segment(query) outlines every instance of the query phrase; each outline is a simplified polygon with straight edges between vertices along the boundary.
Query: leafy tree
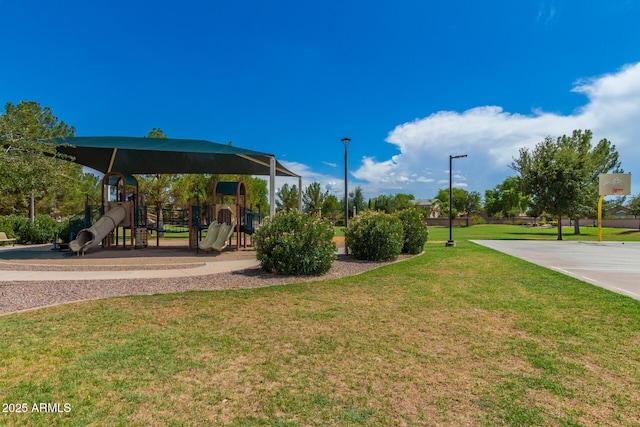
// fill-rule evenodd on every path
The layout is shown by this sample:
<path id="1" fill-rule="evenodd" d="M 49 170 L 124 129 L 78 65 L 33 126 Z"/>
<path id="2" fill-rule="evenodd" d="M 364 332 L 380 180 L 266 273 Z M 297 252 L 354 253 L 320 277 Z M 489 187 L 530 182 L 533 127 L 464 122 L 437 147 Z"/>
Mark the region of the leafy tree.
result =
<path id="1" fill-rule="evenodd" d="M 466 211 L 470 204 L 469 201 L 469 192 L 461 188 L 454 187 L 452 190 L 452 204 L 449 200 L 449 189 L 440 189 L 435 197 L 440 203 L 443 215 L 449 216 L 449 207 L 452 206 L 452 212 L 454 219 L 458 214 Z"/>
<path id="2" fill-rule="evenodd" d="M 260 210 L 262 212 L 269 212 L 268 192 L 267 181 L 260 178 L 247 175 L 243 175 L 243 179 L 247 187 L 248 197 L 248 202 L 251 207 L 256 210 Z"/>
<path id="3" fill-rule="evenodd" d="M 465 214 L 466 218 L 466 225 L 469 226 L 469 217 L 472 212 L 476 212 L 480 210 L 482 206 L 481 205 L 481 196 L 479 192 L 474 191 L 472 192 L 468 192 L 465 202 L 464 209 Z"/>
<path id="4" fill-rule="evenodd" d="M 370 210 L 373 210 L 388 213 L 393 213 L 405 209 L 414 208 L 414 205 L 410 202 L 415 199 L 414 195 L 410 194 L 398 193 L 393 196 L 381 195 L 375 198 L 369 200 L 368 206 Z"/>
<path id="5" fill-rule="evenodd" d="M 138 177 L 140 191 L 145 197 L 148 206 L 154 206 L 158 203 L 163 204 L 167 204 L 171 199 L 171 191 L 172 185 L 176 178 L 176 174 L 145 174 Z M 148 138 L 168 138 L 160 128 L 154 128 L 145 136 Z"/>
<path id="6" fill-rule="evenodd" d="M 61 155 L 57 152 L 55 143 L 50 141 L 55 138 L 66 138 L 74 136 L 76 130 L 57 118 L 49 107 L 41 107 L 39 103 L 32 101 L 22 101 L 16 105 L 9 102 L 5 105 L 5 112 L 0 114 L 0 142 L 2 150 L 0 152 L 0 189 L 3 193 L 27 195 L 31 200 L 29 214 L 32 223 L 35 217 L 35 200 L 40 198 L 52 189 L 62 187 L 72 174 L 67 172 L 73 167 L 70 163 L 62 161 L 70 157 Z"/>
<path id="7" fill-rule="evenodd" d="M 392 213 L 393 209 L 394 200 L 389 196 L 384 194 L 369 200 L 369 209 L 376 211 L 388 213 Z"/>
<path id="8" fill-rule="evenodd" d="M 632 198 L 628 206 L 629 210 L 632 215 L 634 215 L 634 218 L 638 218 L 640 215 L 640 193 Z"/>
<path id="9" fill-rule="evenodd" d="M 323 203 L 326 197 L 328 197 L 328 191 L 324 193 L 322 192 L 320 182 L 314 182 L 307 186 L 303 194 L 303 204 L 305 212 L 316 213 L 321 213 Z"/>
<path id="10" fill-rule="evenodd" d="M 413 208 L 415 206 L 410 202 L 416 198 L 412 194 L 396 193 L 393 199 L 393 212 L 401 211 L 401 210 Z"/>
<path id="11" fill-rule="evenodd" d="M 517 177 L 509 177 L 492 189 L 485 191 L 485 208 L 487 215 L 499 217 L 518 215 L 526 211 L 529 204 L 529 196 L 525 195 L 521 190 L 519 181 Z"/>
<path id="12" fill-rule="evenodd" d="M 172 203 L 176 207 L 183 208 L 187 208 L 190 203 L 197 204 L 205 203 L 212 198 L 212 187 L 218 178 L 218 175 L 202 174 L 180 174 L 174 176 L 173 180 L 166 183 L 169 187 L 167 190 Z"/>
<path id="13" fill-rule="evenodd" d="M 294 184 L 291 188 L 285 183 L 280 189 L 277 193 L 278 199 L 276 202 L 277 210 L 282 211 L 294 210 L 298 208 L 298 187 Z"/>
<path id="14" fill-rule="evenodd" d="M 343 215 L 343 207 L 338 198 L 334 194 L 329 194 L 324 200 L 322 206 L 322 216 L 329 219 L 332 223 L 336 223 Z"/>
<path id="15" fill-rule="evenodd" d="M 364 211 L 365 207 L 365 202 L 362 188 L 358 185 L 353 192 L 349 193 L 348 208 L 349 206 L 350 214 L 351 216 L 353 213 L 354 206 L 357 214 Z"/>
<path id="16" fill-rule="evenodd" d="M 92 173 L 83 173 L 80 165 L 74 165 L 77 169 L 77 175 L 68 177 L 71 183 L 54 194 L 48 194 L 43 197 L 42 202 L 47 202 L 51 208 L 52 213 L 61 217 L 68 217 L 79 213 L 83 211 L 85 201 L 88 201 L 90 205 L 96 206 L 99 204 L 101 196 L 101 179 Z"/>
<path id="17" fill-rule="evenodd" d="M 519 156 L 511 166 L 518 174 L 524 192 L 532 196 L 532 204 L 535 210 L 542 211 L 558 217 L 558 240 L 562 240 L 562 216 L 578 215 L 597 200 L 597 175 L 619 167 L 618 154 L 614 147 L 604 138 L 593 149 L 591 145 L 592 132 L 576 130 L 570 137 L 565 135 L 554 140 L 548 136 L 531 151 L 526 148 L 520 149 Z"/>
<path id="18" fill-rule="evenodd" d="M 167 137 L 163 130 L 159 128 L 152 128 L 152 130 L 148 133 L 146 137 L 151 138 L 159 138 L 166 139 Z"/>

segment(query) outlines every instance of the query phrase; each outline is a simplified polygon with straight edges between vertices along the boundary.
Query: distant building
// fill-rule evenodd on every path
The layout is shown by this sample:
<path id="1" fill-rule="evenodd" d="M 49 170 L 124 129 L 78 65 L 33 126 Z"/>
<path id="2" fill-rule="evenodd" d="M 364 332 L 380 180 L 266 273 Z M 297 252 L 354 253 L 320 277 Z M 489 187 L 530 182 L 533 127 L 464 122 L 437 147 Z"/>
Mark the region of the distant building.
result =
<path id="1" fill-rule="evenodd" d="M 631 214 L 630 211 L 629 207 L 623 206 L 616 206 L 612 208 L 611 208 L 606 211 L 605 212 L 605 216 L 610 218 L 612 217 L 624 219 L 625 218 L 634 218 L 634 215 Z"/>
<path id="2" fill-rule="evenodd" d="M 429 212 L 429 218 L 437 218 L 440 216 L 441 210 L 438 202 L 427 199 L 419 199 L 417 200 L 411 200 L 411 203 L 419 209 L 423 209 Z"/>

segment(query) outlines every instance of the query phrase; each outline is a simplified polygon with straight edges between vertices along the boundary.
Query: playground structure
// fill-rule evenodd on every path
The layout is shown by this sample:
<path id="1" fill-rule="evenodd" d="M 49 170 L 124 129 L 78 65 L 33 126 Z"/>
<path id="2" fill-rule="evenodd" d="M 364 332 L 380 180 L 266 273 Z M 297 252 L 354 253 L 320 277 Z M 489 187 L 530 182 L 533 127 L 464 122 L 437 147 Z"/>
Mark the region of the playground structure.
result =
<path id="1" fill-rule="evenodd" d="M 236 235 L 236 250 L 240 250 L 240 246 L 247 248 L 247 235 L 252 235 L 262 222 L 264 215 L 247 207 L 247 191 L 245 181 L 235 181 L 233 182 L 216 182 L 213 187 L 212 198 L 213 203 L 210 207 L 204 206 L 202 211 L 203 217 L 198 228 L 192 228 L 198 231 L 198 235 L 194 237 L 194 246 L 203 250 L 212 250 L 220 251 L 230 244 L 234 231 Z M 235 206 L 230 205 L 226 200 L 230 197 L 235 198 Z M 201 231 L 207 229 L 206 237 L 202 237 Z"/>
<path id="2" fill-rule="evenodd" d="M 81 229 L 69 244 L 69 250 L 84 255 L 86 251 L 102 244 L 103 249 L 120 245 L 120 229 L 122 229 L 122 247 L 127 248 L 127 229 L 129 236 L 130 249 L 148 246 L 148 235 L 152 232 L 156 232 L 156 246 L 160 246 L 160 236 L 166 233 L 188 233 L 189 249 L 222 251 L 232 243 L 232 235 L 236 233 L 236 250 L 240 250 L 241 243 L 246 249 L 247 243 L 247 235 L 253 234 L 264 218 L 262 214 L 246 207 L 246 186 L 243 181 L 233 182 L 217 182 L 213 187 L 213 205 L 190 205 L 188 209 L 168 209 L 156 203 L 155 214 L 150 213 L 143 196 L 139 192 L 138 183 L 134 176 L 126 176 L 118 172 L 109 172 L 102 178 L 102 190 L 101 217 L 91 226 L 89 218 L 85 223 L 86 228 Z M 226 202 L 227 197 L 235 197 L 235 207 Z M 85 212 L 90 212 L 90 208 L 85 208 Z M 206 234 L 203 239 L 203 233 L 206 229 Z"/>
<path id="3" fill-rule="evenodd" d="M 126 176 L 118 172 L 109 172 L 102 178 L 102 185 L 101 216 L 94 224 L 79 231 L 74 240 L 69 241 L 69 250 L 84 255 L 88 249 L 95 247 L 102 243 L 103 248 L 119 244 L 119 228 L 123 227 L 123 247 L 126 247 L 126 230 L 130 229 L 130 244 L 132 249 L 136 246 L 147 246 L 146 213 L 146 208 L 139 198 L 138 181 L 132 176 Z"/>
<path id="4" fill-rule="evenodd" d="M 233 234 L 236 223 L 235 216 L 229 205 L 223 205 L 220 209 L 218 217 L 221 221 L 215 221 L 210 224 L 205 238 L 200 240 L 198 244 L 199 249 L 206 250 L 215 250 L 219 252 L 225 249 Z"/>

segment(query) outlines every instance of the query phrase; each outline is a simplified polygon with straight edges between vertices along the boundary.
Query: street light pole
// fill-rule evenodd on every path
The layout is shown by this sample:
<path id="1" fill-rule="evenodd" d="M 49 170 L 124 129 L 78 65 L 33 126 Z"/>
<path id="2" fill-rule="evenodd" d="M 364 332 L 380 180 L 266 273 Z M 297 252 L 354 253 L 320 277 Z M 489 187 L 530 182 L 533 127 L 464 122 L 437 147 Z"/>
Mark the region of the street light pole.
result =
<path id="1" fill-rule="evenodd" d="M 347 149 L 349 144 L 352 139 L 345 137 L 341 139 L 344 146 L 344 195 L 345 193 L 344 200 L 345 222 L 345 229 L 348 225 L 348 153 Z"/>
<path id="2" fill-rule="evenodd" d="M 345 221 L 344 222 L 345 230 L 348 225 L 348 213 L 349 215 L 348 208 L 348 150 L 347 152 L 348 145 L 351 139 L 347 137 L 340 139 L 344 146 L 344 205 Z M 348 255 L 348 249 L 345 245 L 345 254 Z"/>
<path id="3" fill-rule="evenodd" d="M 446 243 L 446 247 L 452 247 L 456 245 L 452 237 L 452 224 L 453 220 L 452 207 L 452 162 L 453 159 L 468 157 L 465 153 L 464 155 L 460 155 L 454 156 L 450 155 L 449 158 L 449 217 L 449 239 Z"/>

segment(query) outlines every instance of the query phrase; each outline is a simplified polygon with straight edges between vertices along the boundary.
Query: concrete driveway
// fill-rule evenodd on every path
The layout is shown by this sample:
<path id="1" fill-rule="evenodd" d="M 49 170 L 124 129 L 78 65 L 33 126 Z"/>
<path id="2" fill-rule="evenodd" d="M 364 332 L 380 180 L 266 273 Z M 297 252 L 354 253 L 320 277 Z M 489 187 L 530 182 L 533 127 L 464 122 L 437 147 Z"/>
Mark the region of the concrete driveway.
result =
<path id="1" fill-rule="evenodd" d="M 631 297 L 640 300 L 640 242 L 595 242 L 561 241 L 503 240 L 473 240 L 473 242 L 493 249 L 557 271 L 584 281 Z"/>

